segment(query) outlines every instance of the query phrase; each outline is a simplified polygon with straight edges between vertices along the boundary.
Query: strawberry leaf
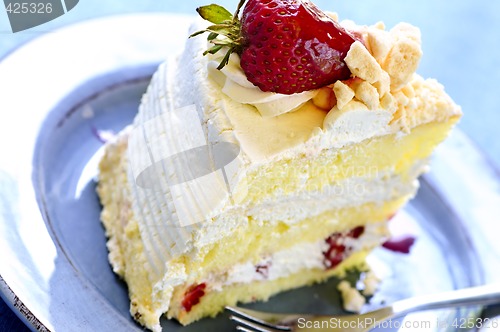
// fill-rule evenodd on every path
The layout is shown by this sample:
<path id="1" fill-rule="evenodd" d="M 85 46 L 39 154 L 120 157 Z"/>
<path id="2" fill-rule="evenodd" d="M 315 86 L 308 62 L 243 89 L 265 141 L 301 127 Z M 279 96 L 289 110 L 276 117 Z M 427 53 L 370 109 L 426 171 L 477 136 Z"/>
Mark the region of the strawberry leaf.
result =
<path id="1" fill-rule="evenodd" d="M 227 51 L 224 57 L 217 68 L 219 70 L 221 70 L 224 66 L 228 64 L 229 62 L 230 55 L 231 55 L 233 51 L 231 49 Z"/>
<path id="2" fill-rule="evenodd" d="M 195 10 L 200 14 L 200 17 L 214 24 L 202 30 L 194 33 L 190 35 L 190 38 L 197 36 L 206 32 L 209 34 L 207 39 L 213 46 L 209 47 L 202 55 L 215 54 L 225 47 L 227 50 L 218 68 L 219 70 L 228 63 L 230 55 L 233 53 L 237 53 L 241 52 L 243 43 L 243 38 L 241 34 L 241 23 L 239 19 L 239 13 L 246 0 L 240 0 L 236 11 L 234 15 L 221 6 L 214 4 L 200 7 Z"/>
<path id="3" fill-rule="evenodd" d="M 218 34 L 214 32 L 211 32 L 207 38 L 208 41 L 215 40 L 213 39 L 217 38 Z"/>
<path id="4" fill-rule="evenodd" d="M 206 30 L 201 30 L 196 32 L 195 32 L 190 35 L 189 38 L 191 38 L 202 34 L 208 31 Z"/>
<path id="5" fill-rule="evenodd" d="M 213 33 L 220 34 L 227 37 L 231 36 L 232 33 L 231 26 L 220 24 L 216 24 L 218 25 L 214 25 L 207 27 L 206 31 Z M 209 35 L 209 39 L 210 38 L 213 36 Z"/>
<path id="6" fill-rule="evenodd" d="M 202 18 L 206 20 L 215 24 L 219 24 L 225 21 L 232 20 L 233 15 L 223 7 L 219 5 L 215 4 L 203 6 L 197 8 L 196 10 Z"/>
<path id="7" fill-rule="evenodd" d="M 214 54 L 218 52 L 219 50 L 223 48 L 223 45 L 217 45 L 215 46 L 214 46 L 210 48 L 203 53 L 203 55 L 209 54 L 210 52 L 210 54 Z"/>

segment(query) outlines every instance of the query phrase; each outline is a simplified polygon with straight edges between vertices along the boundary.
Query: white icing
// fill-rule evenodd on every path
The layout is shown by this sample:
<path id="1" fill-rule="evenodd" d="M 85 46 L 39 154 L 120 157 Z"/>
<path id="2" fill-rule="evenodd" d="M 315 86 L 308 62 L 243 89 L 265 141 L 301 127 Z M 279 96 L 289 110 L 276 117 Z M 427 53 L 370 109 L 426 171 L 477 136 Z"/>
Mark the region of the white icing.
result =
<path id="1" fill-rule="evenodd" d="M 323 129 L 337 140 L 345 142 L 358 142 L 368 138 L 382 135 L 391 131 L 388 125 L 392 118 L 392 113 L 386 109 L 373 110 L 369 110 L 365 104 L 352 100 L 340 110 L 336 106 L 330 111 L 324 120 Z"/>

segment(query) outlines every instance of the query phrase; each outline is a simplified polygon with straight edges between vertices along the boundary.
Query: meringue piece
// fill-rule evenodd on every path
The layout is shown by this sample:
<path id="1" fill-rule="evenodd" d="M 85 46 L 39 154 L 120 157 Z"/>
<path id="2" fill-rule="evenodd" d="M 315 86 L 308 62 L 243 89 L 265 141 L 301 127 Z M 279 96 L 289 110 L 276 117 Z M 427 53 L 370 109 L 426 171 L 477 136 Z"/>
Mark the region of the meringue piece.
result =
<path id="1" fill-rule="evenodd" d="M 362 79 L 372 84 L 380 80 L 382 75 L 383 70 L 375 59 L 361 42 L 355 41 L 351 46 L 345 58 L 345 62 L 353 75 Z"/>
<path id="2" fill-rule="evenodd" d="M 352 100 L 355 95 L 355 92 L 347 85 L 341 81 L 336 81 L 333 88 L 335 95 L 337 99 L 337 108 L 342 109 Z"/>
<path id="3" fill-rule="evenodd" d="M 372 85 L 365 81 L 363 81 L 356 87 L 355 94 L 356 98 L 362 102 L 370 109 L 377 109 L 379 106 L 379 94 L 376 88 Z"/>

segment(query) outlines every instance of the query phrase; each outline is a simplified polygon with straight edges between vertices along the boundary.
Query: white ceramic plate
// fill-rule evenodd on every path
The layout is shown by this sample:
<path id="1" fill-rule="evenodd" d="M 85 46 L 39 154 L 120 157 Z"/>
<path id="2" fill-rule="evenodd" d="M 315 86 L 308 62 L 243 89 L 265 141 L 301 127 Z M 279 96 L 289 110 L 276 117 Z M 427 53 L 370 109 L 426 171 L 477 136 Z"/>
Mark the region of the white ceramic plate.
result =
<path id="1" fill-rule="evenodd" d="M 24 46 L 0 63 L 0 152 L 0 286 L 2 296 L 32 329 L 59 331 L 80 331 L 141 330 L 128 315 L 128 301 L 125 284 L 116 278 L 108 265 L 104 233 L 99 221 L 100 208 L 95 191 L 96 164 L 102 149 L 101 138 L 111 131 L 116 132 L 131 122 L 150 76 L 160 61 L 183 47 L 190 18 L 176 15 L 161 14 L 112 17 L 78 24 L 44 36 Z M 497 175 L 463 134 L 458 131 L 436 153 L 432 173 L 425 177 L 419 195 L 394 221 L 395 232 L 416 234 L 419 238 L 409 256 L 378 250 L 370 258 L 385 279 L 375 300 L 391 301 L 409 296 L 475 285 L 494 280 L 500 271 L 494 263 L 500 260 L 500 248 L 494 236 L 499 231 L 497 223 L 500 212 L 500 195 Z M 269 303 L 249 305 L 264 310 L 335 312 L 340 310 L 334 281 L 275 296 Z M 231 331 L 235 326 L 223 315 L 185 328 L 166 320 L 162 322 L 165 331 Z M 433 321 L 428 330 L 438 330 L 436 322 L 469 315 L 471 311 L 436 311 L 420 315 L 407 316 L 406 321 Z"/>

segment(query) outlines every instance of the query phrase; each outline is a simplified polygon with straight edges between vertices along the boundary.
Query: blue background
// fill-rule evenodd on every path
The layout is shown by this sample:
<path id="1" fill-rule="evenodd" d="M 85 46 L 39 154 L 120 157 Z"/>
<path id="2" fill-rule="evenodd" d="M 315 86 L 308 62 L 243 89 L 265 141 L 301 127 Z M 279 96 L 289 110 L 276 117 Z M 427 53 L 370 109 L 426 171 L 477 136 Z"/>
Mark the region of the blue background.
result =
<path id="1" fill-rule="evenodd" d="M 459 126 L 483 151 L 496 167 L 500 168 L 500 45 L 500 2 L 488 0 L 462 0 L 448 1 L 422 0 L 417 1 L 385 0 L 367 0 L 351 1 L 329 0 L 314 0 L 321 9 L 339 12 L 340 19 L 351 19 L 360 24 L 372 24 L 383 20 L 388 28 L 403 20 L 421 28 L 424 54 L 418 71 L 422 76 L 436 78 L 445 86 L 446 90 L 463 109 L 464 116 Z M 194 8 L 209 3 L 213 1 L 131 0 L 80 0 L 76 7 L 61 17 L 40 26 L 15 34 L 11 32 L 6 12 L 0 8 L 0 59 L 8 55 L 21 45 L 41 35 L 73 23 L 94 18 L 127 13 L 164 12 L 195 14 Z M 0 299 L 0 331 L 22 331 L 27 329 Z M 216 1 L 233 12 L 238 1 Z M 164 31 L 165 38 L 176 31 Z M 0 110 L 3 116 L 8 110 Z M 0 91 L 0 96 L 8 91 Z"/>

